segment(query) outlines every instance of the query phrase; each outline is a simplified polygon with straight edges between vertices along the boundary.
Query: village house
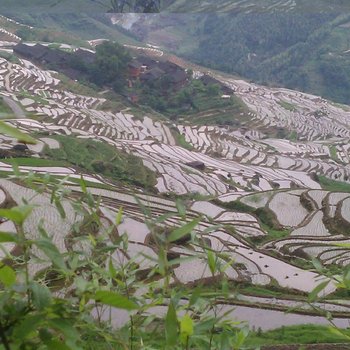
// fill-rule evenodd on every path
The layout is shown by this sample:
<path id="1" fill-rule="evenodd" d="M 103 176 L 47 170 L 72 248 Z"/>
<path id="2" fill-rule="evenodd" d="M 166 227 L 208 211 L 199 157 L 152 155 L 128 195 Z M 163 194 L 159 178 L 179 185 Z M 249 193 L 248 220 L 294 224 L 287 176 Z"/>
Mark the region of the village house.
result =
<path id="1" fill-rule="evenodd" d="M 22 57 L 32 60 L 39 61 L 50 49 L 40 44 L 32 45 L 27 45 L 20 43 L 18 45 L 14 46 L 13 50 L 15 54 L 17 54 Z"/>
<path id="2" fill-rule="evenodd" d="M 128 75 L 130 79 L 136 79 L 140 77 L 141 72 L 142 64 L 136 60 L 132 60 L 128 65 Z"/>
<path id="3" fill-rule="evenodd" d="M 203 83 L 204 86 L 214 85 L 218 85 L 219 86 L 221 91 L 224 96 L 231 95 L 233 95 L 234 91 L 218 80 L 206 74 L 199 78 L 199 80 Z"/>

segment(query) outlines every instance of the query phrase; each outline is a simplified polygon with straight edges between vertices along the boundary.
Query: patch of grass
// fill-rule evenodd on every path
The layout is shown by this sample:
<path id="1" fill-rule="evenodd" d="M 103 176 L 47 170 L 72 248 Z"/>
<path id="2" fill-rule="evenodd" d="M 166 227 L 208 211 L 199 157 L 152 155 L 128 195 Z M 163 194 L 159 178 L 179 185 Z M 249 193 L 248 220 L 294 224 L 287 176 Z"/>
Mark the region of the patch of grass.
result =
<path id="1" fill-rule="evenodd" d="M 91 85 L 88 86 L 79 82 L 77 82 L 67 77 L 66 75 L 60 73 L 56 76 L 60 81 L 58 88 L 60 88 L 63 90 L 67 90 L 73 93 L 83 95 L 99 98 L 97 97 L 105 97 L 98 94 L 99 90 L 100 89 L 96 87 Z"/>
<path id="2" fill-rule="evenodd" d="M 226 203 L 218 201 L 215 201 L 215 204 L 217 204 L 226 208 L 230 210 L 235 211 L 247 213 L 254 213 L 255 210 L 256 209 L 238 200 L 234 201 L 233 201 Z"/>
<path id="3" fill-rule="evenodd" d="M 317 176 L 318 181 L 322 188 L 323 189 L 328 191 L 339 192 L 350 192 L 350 185 L 349 183 L 333 180 L 330 179 L 324 176 Z"/>
<path id="4" fill-rule="evenodd" d="M 298 139 L 298 135 L 296 131 L 294 130 L 288 135 L 288 139 L 291 141 L 297 141 Z"/>
<path id="5" fill-rule="evenodd" d="M 12 63 L 19 64 L 20 64 L 20 62 L 17 56 L 16 56 L 12 53 L 5 51 L 0 51 L 0 57 L 3 58 Z"/>
<path id="6" fill-rule="evenodd" d="M 178 145 L 184 148 L 185 149 L 189 150 L 193 150 L 194 148 L 190 143 L 186 141 L 186 139 L 184 135 L 179 133 L 177 130 L 172 130 L 172 133 L 175 139 L 177 145 Z"/>
<path id="7" fill-rule="evenodd" d="M 19 166 L 24 166 L 43 167 L 66 167 L 70 165 L 66 161 L 62 161 L 49 159 L 44 159 L 28 157 L 29 158 L 14 158 L 2 159 L 2 162 L 8 164 L 15 164 Z"/>
<path id="8" fill-rule="evenodd" d="M 259 243 L 259 244 L 274 240 L 280 239 L 289 236 L 291 230 L 287 229 L 284 229 L 279 223 L 272 212 L 266 208 L 260 208 L 256 209 L 238 200 L 227 203 L 220 202 L 214 200 L 213 202 L 230 210 L 252 214 L 256 216 L 259 222 L 262 229 L 267 233 L 265 236 L 257 237 L 252 238 L 247 240 L 254 244 Z"/>
<path id="9" fill-rule="evenodd" d="M 279 344 L 307 344 L 330 343 L 344 343 L 348 342 L 348 338 L 333 331 L 331 327 L 316 325 L 306 324 L 304 325 L 282 327 L 274 330 L 263 332 L 260 331 L 252 332 L 247 341 L 247 345 L 253 346 L 257 346 Z M 348 337 L 350 334 L 350 330 L 344 330 L 344 332 Z"/>
<path id="10" fill-rule="evenodd" d="M 260 242 L 258 243 L 264 243 L 268 241 L 277 240 L 290 236 L 291 230 L 287 229 L 275 229 L 265 224 L 261 224 L 262 227 L 267 234 L 266 236 L 260 238 L 262 239 L 258 241 Z"/>
<path id="11" fill-rule="evenodd" d="M 65 161 L 71 164 L 79 167 L 89 172 L 100 174 L 115 180 L 149 189 L 152 189 L 156 182 L 156 178 L 154 173 L 143 165 L 142 161 L 138 157 L 119 151 L 112 146 L 102 142 L 84 139 L 80 139 L 73 136 L 66 136 L 59 135 L 51 137 L 61 142 L 61 148 L 57 149 L 49 149 L 47 146 L 44 150 L 45 154 L 51 159 Z"/>
<path id="12" fill-rule="evenodd" d="M 287 110 L 292 112 L 296 110 L 296 106 L 295 105 L 282 100 L 281 100 L 277 102 L 280 106 Z"/>
<path id="13" fill-rule="evenodd" d="M 335 162 L 339 162 L 339 159 L 337 155 L 337 150 L 336 146 L 332 145 L 330 146 L 329 147 L 329 148 L 331 159 L 335 161 Z"/>
<path id="14" fill-rule="evenodd" d="M 28 98 L 32 100 L 33 100 L 39 104 L 44 105 L 49 105 L 49 102 L 45 99 L 38 95 L 34 94 L 31 94 L 27 91 L 23 90 L 17 95 L 22 98 Z"/>

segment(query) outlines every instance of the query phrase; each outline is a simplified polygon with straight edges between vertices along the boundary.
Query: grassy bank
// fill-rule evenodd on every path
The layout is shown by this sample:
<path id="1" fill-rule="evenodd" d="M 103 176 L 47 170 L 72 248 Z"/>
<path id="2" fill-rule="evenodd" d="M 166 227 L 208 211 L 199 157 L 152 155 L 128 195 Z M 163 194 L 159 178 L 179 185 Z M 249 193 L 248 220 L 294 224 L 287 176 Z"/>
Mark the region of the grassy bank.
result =
<path id="1" fill-rule="evenodd" d="M 79 167 L 87 171 L 103 175 L 114 180 L 150 189 L 155 185 L 156 181 L 155 174 L 143 165 L 141 159 L 129 154 L 117 150 L 112 146 L 102 142 L 77 138 L 73 136 L 59 136 L 52 137 L 60 142 L 61 146 L 59 149 L 53 149 L 45 148 L 44 153 L 49 158 L 55 160 L 65 161 L 71 164 Z"/>
<path id="2" fill-rule="evenodd" d="M 273 330 L 265 332 L 257 331 L 252 333 L 248 339 L 247 344 L 254 348 L 264 345 L 285 344 L 306 344 L 329 343 L 346 343 L 350 340 L 346 336 L 350 336 L 350 331 L 348 330 L 344 331 L 346 335 L 339 334 L 337 331 L 330 327 L 317 325 L 310 325 L 306 324 L 302 325 L 283 327 Z"/>

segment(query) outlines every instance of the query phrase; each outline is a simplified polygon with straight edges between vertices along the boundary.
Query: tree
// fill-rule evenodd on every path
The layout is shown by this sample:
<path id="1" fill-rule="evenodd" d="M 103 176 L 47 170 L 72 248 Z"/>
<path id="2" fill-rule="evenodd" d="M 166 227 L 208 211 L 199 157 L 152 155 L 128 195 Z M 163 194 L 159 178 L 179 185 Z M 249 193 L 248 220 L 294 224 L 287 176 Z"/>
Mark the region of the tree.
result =
<path id="1" fill-rule="evenodd" d="M 129 52 L 121 45 L 117 43 L 107 41 L 100 45 L 96 47 L 96 58 L 95 62 L 92 66 L 90 72 L 90 77 L 93 82 L 97 85 L 101 86 L 106 85 L 111 85 L 118 91 L 122 90 L 125 85 L 125 80 L 127 72 L 127 67 L 128 63 L 131 59 Z"/>
<path id="2" fill-rule="evenodd" d="M 209 96 L 218 96 L 220 92 L 220 86 L 216 84 L 210 84 L 207 89 L 207 92 Z"/>

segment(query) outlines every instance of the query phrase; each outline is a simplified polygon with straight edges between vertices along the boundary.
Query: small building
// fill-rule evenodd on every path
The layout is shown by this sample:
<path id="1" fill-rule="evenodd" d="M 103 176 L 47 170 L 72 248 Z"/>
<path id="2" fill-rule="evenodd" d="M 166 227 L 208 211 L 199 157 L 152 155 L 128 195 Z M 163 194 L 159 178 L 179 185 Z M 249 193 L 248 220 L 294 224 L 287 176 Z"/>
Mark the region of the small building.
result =
<path id="1" fill-rule="evenodd" d="M 63 66 L 69 61 L 71 56 L 67 53 L 59 50 L 57 49 L 49 49 L 39 60 L 42 64 L 50 65 L 56 68 Z"/>
<path id="2" fill-rule="evenodd" d="M 161 61 L 158 63 L 158 67 L 164 71 L 166 73 L 172 74 L 176 72 L 176 71 L 183 70 L 183 71 L 185 70 L 176 64 L 172 62 L 168 61 Z"/>
<path id="3" fill-rule="evenodd" d="M 156 67 L 157 67 L 158 63 L 159 62 L 147 56 L 139 56 L 138 58 L 137 56 L 137 60 L 142 66 L 141 71 L 144 72 L 148 71 Z"/>
<path id="4" fill-rule="evenodd" d="M 169 81 L 172 86 L 172 87 L 174 90 L 178 90 L 185 86 L 186 85 L 188 76 L 187 75 L 185 71 L 181 69 L 180 69 L 168 75 L 169 77 Z"/>
<path id="5" fill-rule="evenodd" d="M 154 68 L 142 75 L 141 74 L 140 80 L 147 83 L 148 82 L 152 82 L 156 81 L 166 74 L 165 73 L 161 68 L 156 67 Z"/>
<path id="6" fill-rule="evenodd" d="M 50 49 L 47 47 L 40 44 L 32 45 L 27 45 L 20 43 L 18 45 L 14 46 L 13 50 L 15 54 L 17 54 L 21 56 L 22 57 L 32 60 L 38 61 L 47 54 Z"/>
<path id="7" fill-rule="evenodd" d="M 199 161 L 192 161 L 194 162 L 190 162 L 186 163 L 186 165 L 196 169 L 199 170 L 205 170 L 205 164 L 203 162 Z"/>
<path id="8" fill-rule="evenodd" d="M 94 63 L 96 59 L 96 55 L 94 52 L 87 50 L 86 50 L 79 48 L 72 54 L 86 64 L 92 64 Z"/>
<path id="9" fill-rule="evenodd" d="M 130 78 L 134 79 L 139 78 L 139 77 L 141 73 L 142 64 L 139 62 L 135 60 L 132 60 L 128 65 L 128 74 Z"/>

